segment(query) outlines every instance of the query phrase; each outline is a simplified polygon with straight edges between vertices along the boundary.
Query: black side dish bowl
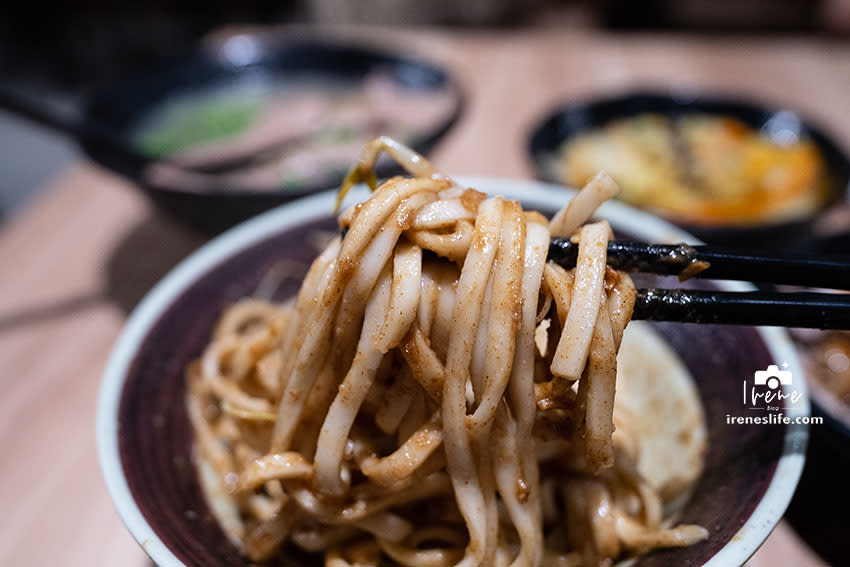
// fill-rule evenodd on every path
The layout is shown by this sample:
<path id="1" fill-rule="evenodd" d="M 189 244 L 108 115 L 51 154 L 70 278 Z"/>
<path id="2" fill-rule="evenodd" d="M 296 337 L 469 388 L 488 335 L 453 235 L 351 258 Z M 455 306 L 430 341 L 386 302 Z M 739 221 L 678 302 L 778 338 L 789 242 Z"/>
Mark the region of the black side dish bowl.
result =
<path id="1" fill-rule="evenodd" d="M 818 211 L 812 216 L 797 220 L 752 226 L 718 225 L 708 226 L 682 222 L 671 216 L 665 217 L 704 241 L 714 244 L 772 248 L 788 246 L 801 239 L 811 237 L 813 226 L 821 216 L 836 205 L 846 201 L 850 179 L 850 161 L 844 151 L 826 133 L 793 110 L 761 104 L 731 95 L 682 93 L 654 91 L 638 91 L 610 97 L 597 98 L 566 104 L 547 114 L 529 133 L 527 151 L 539 179 L 561 184 L 547 165 L 558 153 L 565 142 L 579 134 L 604 125 L 614 120 L 650 113 L 672 116 L 696 113 L 736 118 L 769 138 L 782 134 L 782 129 L 791 129 L 798 138 L 811 140 L 823 158 L 827 172 L 827 196 Z"/>

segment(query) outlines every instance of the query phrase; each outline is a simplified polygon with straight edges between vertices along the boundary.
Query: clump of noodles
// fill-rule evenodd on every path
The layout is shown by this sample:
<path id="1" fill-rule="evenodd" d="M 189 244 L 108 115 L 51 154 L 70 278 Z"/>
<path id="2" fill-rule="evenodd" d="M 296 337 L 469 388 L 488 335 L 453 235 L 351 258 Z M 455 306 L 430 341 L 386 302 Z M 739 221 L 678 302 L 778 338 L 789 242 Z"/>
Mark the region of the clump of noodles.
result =
<path id="1" fill-rule="evenodd" d="M 550 221 L 512 201 L 467 189 L 438 174 L 419 154 L 383 137 L 368 145 L 341 192 L 362 179 L 376 185 L 370 168 L 379 152 L 385 149 L 415 176 L 388 179 L 369 198 L 341 214 L 344 237 L 336 237 L 311 265 L 297 297 L 280 305 L 254 299 L 241 300 L 224 313 L 204 354 L 188 370 L 188 405 L 209 494 L 219 494 L 216 510 L 223 527 L 252 561 L 265 561 L 281 553 L 285 544 L 325 554 L 325 567 L 402 565 L 419 567 L 566 566 L 595 564 L 657 547 L 689 545 L 708 536 L 700 526 L 662 527 L 662 500 L 637 471 L 633 452 L 612 442 L 617 353 L 636 293 L 630 277 L 606 267 L 606 246 L 612 232 L 606 222 L 587 222 L 597 207 L 617 191 L 610 177 L 599 175 Z M 578 262 L 572 271 L 546 261 L 551 236 L 570 236 L 579 242 Z"/>

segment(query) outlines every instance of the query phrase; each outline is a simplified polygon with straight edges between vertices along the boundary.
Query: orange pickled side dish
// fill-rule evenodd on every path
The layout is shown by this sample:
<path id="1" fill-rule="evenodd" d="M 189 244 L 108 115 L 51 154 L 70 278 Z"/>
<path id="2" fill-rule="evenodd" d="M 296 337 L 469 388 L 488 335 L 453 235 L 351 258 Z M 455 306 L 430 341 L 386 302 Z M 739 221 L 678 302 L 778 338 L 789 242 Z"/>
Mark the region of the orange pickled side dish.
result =
<path id="1" fill-rule="evenodd" d="M 682 116 L 676 120 L 658 114 L 645 114 L 611 123 L 579 135 L 564 145 L 559 164 L 562 181 L 568 185 L 581 186 L 600 169 L 610 174 L 621 186 L 620 198 L 628 203 L 696 224 L 711 225 L 733 224 L 744 225 L 766 224 L 803 217 L 817 209 L 826 198 L 825 168 L 822 156 L 812 142 L 804 139 L 781 144 L 762 135 L 756 130 L 733 118 L 694 114 Z"/>

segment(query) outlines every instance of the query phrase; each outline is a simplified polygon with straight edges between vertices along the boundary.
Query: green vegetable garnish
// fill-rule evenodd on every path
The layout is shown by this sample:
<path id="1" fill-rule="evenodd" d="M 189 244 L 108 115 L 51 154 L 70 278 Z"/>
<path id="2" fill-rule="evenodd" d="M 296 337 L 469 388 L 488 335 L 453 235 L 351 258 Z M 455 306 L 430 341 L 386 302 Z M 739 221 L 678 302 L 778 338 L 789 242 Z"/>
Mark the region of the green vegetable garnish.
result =
<path id="1" fill-rule="evenodd" d="M 150 126 L 142 129 L 137 139 L 137 144 L 144 153 L 152 157 L 166 157 L 180 151 L 206 142 L 234 137 L 248 129 L 256 119 L 260 109 L 260 101 L 255 97 L 245 96 L 245 93 L 229 93 L 224 95 L 201 97 L 168 103 L 157 114 Z"/>

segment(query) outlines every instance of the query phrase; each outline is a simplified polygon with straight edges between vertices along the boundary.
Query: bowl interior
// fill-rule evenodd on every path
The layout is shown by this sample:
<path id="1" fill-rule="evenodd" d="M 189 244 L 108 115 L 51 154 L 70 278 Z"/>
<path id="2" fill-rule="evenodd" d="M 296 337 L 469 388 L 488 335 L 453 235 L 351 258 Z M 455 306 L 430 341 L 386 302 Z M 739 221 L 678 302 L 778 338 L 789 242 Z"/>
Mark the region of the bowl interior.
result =
<path id="1" fill-rule="evenodd" d="M 219 528 L 202 496 L 192 458 L 192 436 L 184 405 L 185 387 L 183 368 L 203 351 L 217 317 L 229 303 L 254 293 L 264 275 L 281 261 L 308 264 L 317 254 L 316 242 L 337 228 L 330 213 L 333 195 L 324 194 L 270 212 L 217 239 L 189 259 L 156 288 L 134 314 L 109 364 L 98 409 L 99 445 L 106 479 L 120 512 L 138 540 L 160 564 L 214 567 L 249 566 Z M 720 552 L 728 559 L 719 565 L 740 564 L 757 548 L 781 516 L 799 477 L 807 430 L 785 425 L 757 426 L 726 425 L 726 414 L 742 414 L 741 381 L 785 356 L 796 371 L 803 372 L 781 334 L 768 335 L 754 328 L 675 324 L 654 324 L 692 372 L 707 415 L 708 441 L 705 469 L 680 517 L 682 522 L 703 524 L 712 534 L 708 541 L 686 548 L 655 552 L 638 560 L 639 566 L 702 565 Z M 601 210 L 621 236 L 661 241 L 682 239 L 682 233 L 650 216 L 613 202 Z M 468 180 L 470 186 L 524 200 L 529 206 L 552 212 L 570 196 L 566 191 L 528 182 Z M 316 558 L 294 554 L 282 565 L 321 565 Z M 295 294 L 299 282 L 290 279 L 278 289 L 279 299 Z M 808 413 L 808 403 L 786 408 L 786 415 Z M 641 287 L 659 285 L 660 281 L 644 279 L 636 283 Z"/>
<path id="2" fill-rule="evenodd" d="M 127 77 L 94 89 L 84 105 L 84 121 L 92 128 L 107 132 L 133 147 L 135 132 L 141 123 L 166 100 L 211 89 L 266 86 L 275 91 L 284 88 L 297 88 L 305 81 L 326 83 L 339 90 L 360 88 L 365 77 L 378 70 L 401 88 L 428 96 L 439 96 L 447 99 L 447 110 L 417 130 L 407 144 L 421 153 L 428 153 L 461 116 L 463 96 L 456 82 L 447 70 L 435 64 L 377 49 L 352 44 L 315 40 L 297 39 L 269 42 L 246 34 L 237 38 L 244 41 L 240 48 L 218 54 L 196 53 L 146 73 Z M 99 165 L 128 177 L 147 190 L 161 207 L 204 232 L 215 233 L 295 197 L 340 186 L 345 171 L 329 171 L 301 181 L 282 190 L 279 183 L 250 189 L 231 189 L 222 182 L 214 182 L 210 188 L 169 180 L 155 182 L 133 161 L 107 143 L 86 142 L 82 145 L 88 156 Z M 393 164 L 381 161 L 378 172 L 385 177 L 400 172 Z"/>
<path id="3" fill-rule="evenodd" d="M 777 140 L 785 139 L 789 135 L 812 140 L 826 162 L 828 196 L 822 206 L 823 210 L 847 198 L 847 191 L 850 180 L 850 161 L 838 145 L 820 129 L 791 110 L 762 105 L 737 98 L 719 95 L 705 95 L 701 96 L 664 94 L 649 92 L 638 92 L 624 95 L 568 104 L 547 115 L 530 133 L 528 150 L 539 178 L 559 184 L 561 179 L 554 178 L 549 164 L 565 141 L 584 131 L 604 125 L 610 121 L 646 113 L 654 113 L 671 116 L 695 112 L 713 115 L 731 116 L 758 130 L 764 135 Z M 748 233 L 765 241 L 782 236 L 782 232 L 758 234 L 774 225 L 768 223 L 751 227 L 716 224 L 701 226 L 684 223 L 686 229 L 711 242 L 723 239 L 729 232 Z M 782 227 L 798 222 L 780 222 Z"/>

